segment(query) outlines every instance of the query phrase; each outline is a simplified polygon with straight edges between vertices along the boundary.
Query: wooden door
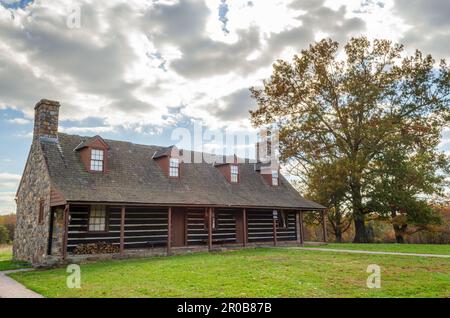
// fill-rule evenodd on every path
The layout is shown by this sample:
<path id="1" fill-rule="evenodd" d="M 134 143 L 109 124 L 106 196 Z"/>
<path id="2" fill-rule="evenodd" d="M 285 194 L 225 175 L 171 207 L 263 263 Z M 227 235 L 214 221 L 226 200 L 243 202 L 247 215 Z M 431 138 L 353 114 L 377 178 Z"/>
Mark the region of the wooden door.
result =
<path id="1" fill-rule="evenodd" d="M 176 208 L 174 210 L 173 208 L 172 219 L 172 246 L 177 247 L 181 246 L 185 246 L 185 240 L 186 242 L 185 233 L 185 223 L 186 225 L 185 217 L 185 213 L 184 209 Z"/>

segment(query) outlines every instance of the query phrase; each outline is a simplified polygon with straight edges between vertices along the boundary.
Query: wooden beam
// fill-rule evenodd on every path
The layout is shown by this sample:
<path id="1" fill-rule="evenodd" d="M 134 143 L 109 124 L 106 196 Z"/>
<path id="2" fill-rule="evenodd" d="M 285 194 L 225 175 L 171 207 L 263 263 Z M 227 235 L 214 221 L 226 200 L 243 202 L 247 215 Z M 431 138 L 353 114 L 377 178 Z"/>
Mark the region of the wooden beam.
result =
<path id="1" fill-rule="evenodd" d="M 272 215 L 273 221 L 273 240 L 274 246 L 277 246 L 277 221 Z"/>
<path id="2" fill-rule="evenodd" d="M 298 211 L 295 216 L 296 216 L 296 230 L 297 242 L 299 246 L 302 245 L 301 238 L 301 233 L 300 216 L 301 211 Z"/>
<path id="3" fill-rule="evenodd" d="M 129 206 L 144 207 L 167 207 L 194 208 L 207 208 L 212 206 L 209 204 L 183 204 L 161 203 L 140 203 L 121 201 L 123 202 L 107 201 L 69 201 L 69 205 L 84 205 L 99 204 L 106 205 L 110 207 L 119 207 L 123 205 Z M 260 206 L 238 205 L 232 205 L 234 206 L 226 205 L 214 205 L 213 208 L 230 209 L 243 209 L 241 208 L 263 210 L 280 209 L 289 210 L 293 211 L 298 209 L 298 207 L 289 207 L 267 206 Z M 321 211 L 322 209 L 305 208 L 304 211 Z"/>
<path id="4" fill-rule="evenodd" d="M 62 254 L 64 262 L 67 258 L 67 251 L 68 239 L 68 235 L 69 215 L 70 212 L 69 209 L 70 209 L 69 204 L 67 204 L 63 212 L 63 225 L 64 229 L 63 234 L 63 249 Z"/>
<path id="5" fill-rule="evenodd" d="M 208 247 L 209 251 L 212 251 L 212 208 L 209 208 L 208 211 Z"/>
<path id="6" fill-rule="evenodd" d="M 301 245 L 305 244 L 304 243 L 304 233 L 303 216 L 303 211 L 300 211 L 299 215 L 300 229 L 300 237 Z"/>
<path id="7" fill-rule="evenodd" d="M 323 210 L 322 213 L 322 219 L 323 235 L 323 241 L 326 242 L 327 242 L 327 237 L 326 220 L 326 210 Z"/>
<path id="8" fill-rule="evenodd" d="M 248 241 L 247 228 L 247 215 L 245 207 L 243 210 L 243 216 L 242 220 L 243 224 L 243 247 L 246 247 Z"/>
<path id="9" fill-rule="evenodd" d="M 53 232 L 55 215 L 55 210 L 51 207 L 50 208 L 49 228 L 49 232 L 47 246 L 47 255 L 51 255 L 52 253 Z"/>
<path id="10" fill-rule="evenodd" d="M 120 254 L 123 255 L 124 253 L 124 241 L 125 223 L 125 206 L 122 206 L 121 209 L 120 234 Z"/>
<path id="11" fill-rule="evenodd" d="M 168 210 L 168 229 L 167 246 L 167 255 L 171 255 L 171 250 L 172 232 L 172 207 L 169 207 Z"/>

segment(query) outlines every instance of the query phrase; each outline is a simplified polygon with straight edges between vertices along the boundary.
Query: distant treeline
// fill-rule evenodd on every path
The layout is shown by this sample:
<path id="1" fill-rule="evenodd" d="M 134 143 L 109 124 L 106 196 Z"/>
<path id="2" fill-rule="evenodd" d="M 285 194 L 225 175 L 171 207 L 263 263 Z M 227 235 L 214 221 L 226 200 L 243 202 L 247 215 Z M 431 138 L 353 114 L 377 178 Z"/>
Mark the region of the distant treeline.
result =
<path id="1" fill-rule="evenodd" d="M 442 219 L 442 224 L 435 226 L 429 226 L 425 228 L 417 226 L 409 229 L 405 237 L 405 243 L 424 244 L 450 244 L 450 206 L 440 206 L 435 208 L 439 213 Z M 369 240 L 374 243 L 396 243 L 395 232 L 392 225 L 392 220 L 388 219 L 383 219 L 374 215 L 366 221 L 366 229 Z M 321 219 L 318 214 L 310 218 L 307 218 L 305 224 L 305 241 L 322 241 L 323 237 L 322 230 L 322 226 L 319 224 Z M 328 242 L 352 242 L 354 235 L 354 228 L 350 219 L 348 220 L 343 220 L 344 223 L 351 222 L 347 230 L 343 232 L 341 240 L 336 239 L 335 230 L 331 222 L 327 221 Z"/>
<path id="2" fill-rule="evenodd" d="M 10 243 L 13 241 L 15 228 L 16 226 L 16 215 L 14 214 L 11 214 L 7 215 L 0 215 L 0 244 L 5 244 Z"/>

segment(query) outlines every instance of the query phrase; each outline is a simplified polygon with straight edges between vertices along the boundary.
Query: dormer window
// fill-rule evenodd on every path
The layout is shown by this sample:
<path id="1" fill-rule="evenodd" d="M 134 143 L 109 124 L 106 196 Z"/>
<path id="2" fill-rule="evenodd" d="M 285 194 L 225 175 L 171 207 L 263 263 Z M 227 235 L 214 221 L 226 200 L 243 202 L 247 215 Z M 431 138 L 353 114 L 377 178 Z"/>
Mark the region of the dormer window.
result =
<path id="1" fill-rule="evenodd" d="M 91 153 L 90 168 L 91 171 L 97 171 L 102 172 L 104 169 L 104 150 L 96 149 L 91 149 Z"/>
<path id="2" fill-rule="evenodd" d="M 272 170 L 272 185 L 274 186 L 278 186 L 279 184 L 279 180 L 278 171 L 276 170 Z"/>
<path id="3" fill-rule="evenodd" d="M 96 172 L 107 173 L 108 169 L 108 151 L 110 147 L 100 136 L 96 136 L 82 140 L 78 146 L 73 150 L 79 153 L 80 159 L 84 165 L 87 172 Z"/>
<path id="4" fill-rule="evenodd" d="M 172 177 L 179 177 L 179 167 L 180 169 L 179 159 L 177 158 L 170 158 L 169 171 L 169 176 Z"/>
<path id="5" fill-rule="evenodd" d="M 231 173 L 231 177 L 230 179 L 232 183 L 238 183 L 239 179 L 239 167 L 236 165 L 231 165 L 230 167 Z"/>

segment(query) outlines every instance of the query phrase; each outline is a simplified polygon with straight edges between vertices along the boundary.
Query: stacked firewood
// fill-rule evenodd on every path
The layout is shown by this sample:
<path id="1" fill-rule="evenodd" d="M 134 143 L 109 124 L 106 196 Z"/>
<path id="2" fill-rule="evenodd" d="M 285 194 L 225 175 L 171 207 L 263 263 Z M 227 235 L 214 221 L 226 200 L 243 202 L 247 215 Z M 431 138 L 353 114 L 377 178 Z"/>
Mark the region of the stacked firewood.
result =
<path id="1" fill-rule="evenodd" d="M 119 246 L 104 242 L 99 242 L 95 243 L 92 243 L 80 244 L 75 247 L 73 253 L 76 254 L 94 254 L 115 253 L 119 253 L 120 249 Z"/>

